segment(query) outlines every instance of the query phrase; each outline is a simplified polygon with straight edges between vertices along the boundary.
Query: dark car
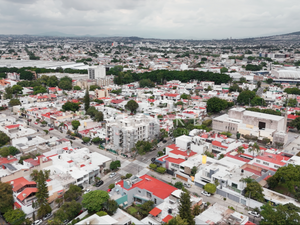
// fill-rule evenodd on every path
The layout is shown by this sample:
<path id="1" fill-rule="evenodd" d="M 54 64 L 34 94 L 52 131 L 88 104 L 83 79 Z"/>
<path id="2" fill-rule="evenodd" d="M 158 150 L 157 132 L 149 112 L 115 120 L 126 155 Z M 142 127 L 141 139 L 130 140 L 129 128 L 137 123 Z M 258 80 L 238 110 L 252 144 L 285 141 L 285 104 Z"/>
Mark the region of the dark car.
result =
<path id="1" fill-rule="evenodd" d="M 94 185 L 97 187 L 101 186 L 104 182 L 101 180 L 99 181 Z"/>
<path id="2" fill-rule="evenodd" d="M 40 127 L 46 127 L 46 125 L 45 124 L 41 124 Z"/>
<path id="3" fill-rule="evenodd" d="M 73 140 L 77 139 L 75 137 L 71 136 L 70 135 L 69 139 Z"/>
<path id="4" fill-rule="evenodd" d="M 156 159 L 157 158 L 151 158 L 151 162 L 154 162 Z"/>
<path id="5" fill-rule="evenodd" d="M 167 141 L 168 140 L 163 140 L 163 143 L 166 143 Z"/>

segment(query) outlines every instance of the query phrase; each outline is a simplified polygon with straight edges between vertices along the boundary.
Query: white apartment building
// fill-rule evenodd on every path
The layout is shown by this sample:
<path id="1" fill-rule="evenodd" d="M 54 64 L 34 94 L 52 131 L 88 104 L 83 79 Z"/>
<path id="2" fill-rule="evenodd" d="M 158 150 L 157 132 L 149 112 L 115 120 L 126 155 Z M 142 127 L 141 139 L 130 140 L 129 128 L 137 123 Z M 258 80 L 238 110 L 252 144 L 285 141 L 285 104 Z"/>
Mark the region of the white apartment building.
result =
<path id="1" fill-rule="evenodd" d="M 104 79 L 106 76 L 106 70 L 104 66 L 92 66 L 94 67 L 89 67 L 88 70 L 88 75 L 89 79 Z"/>
<path id="2" fill-rule="evenodd" d="M 149 141 L 153 139 L 158 136 L 160 128 L 159 123 L 156 119 L 150 116 L 147 116 L 143 114 L 138 114 L 134 116 L 129 116 L 125 114 L 118 116 L 114 121 L 108 122 L 107 126 L 107 130 L 108 144 L 106 147 L 120 152 L 118 153 L 124 153 L 131 152 L 131 149 L 134 148 L 135 144 L 138 140 L 142 140 Z"/>

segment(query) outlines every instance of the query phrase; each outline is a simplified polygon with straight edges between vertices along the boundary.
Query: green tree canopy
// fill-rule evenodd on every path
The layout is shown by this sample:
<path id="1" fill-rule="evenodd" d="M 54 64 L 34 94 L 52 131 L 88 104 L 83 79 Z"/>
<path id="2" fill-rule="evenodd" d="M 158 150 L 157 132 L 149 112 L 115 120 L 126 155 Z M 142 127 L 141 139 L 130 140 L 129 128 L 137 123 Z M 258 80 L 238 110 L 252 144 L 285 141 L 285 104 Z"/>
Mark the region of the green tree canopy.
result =
<path id="1" fill-rule="evenodd" d="M 245 189 L 245 196 L 261 202 L 263 202 L 265 201 L 264 198 L 263 190 L 261 186 L 258 182 L 254 181 L 255 182 L 247 183 L 247 187 Z"/>
<path id="2" fill-rule="evenodd" d="M 70 77 L 64 76 L 66 77 L 61 78 L 59 82 L 58 87 L 64 90 L 71 90 L 72 88 L 72 79 Z"/>
<path id="3" fill-rule="evenodd" d="M 82 89 L 78 86 L 74 86 L 74 90 L 80 90 Z"/>
<path id="4" fill-rule="evenodd" d="M 167 225 L 189 225 L 189 224 L 186 219 L 182 219 L 178 214 L 177 216 L 172 218 L 172 219 L 168 221 Z"/>
<path id="5" fill-rule="evenodd" d="M 0 147 L 7 144 L 9 141 L 10 143 L 10 137 L 5 134 L 4 132 L 0 131 Z"/>
<path id="6" fill-rule="evenodd" d="M 104 202 L 104 207 L 106 210 L 108 214 L 112 216 L 114 214 L 118 208 L 118 204 L 115 200 L 109 199 L 105 204 Z"/>
<path id="7" fill-rule="evenodd" d="M 257 96 L 255 96 L 251 101 L 251 105 L 254 106 L 266 106 L 267 105 L 264 99 Z"/>
<path id="8" fill-rule="evenodd" d="M 77 132 L 78 127 L 80 126 L 80 122 L 77 120 L 73 120 L 71 123 L 74 131 L 75 129 Z"/>
<path id="9" fill-rule="evenodd" d="M 11 99 L 9 103 L 10 107 L 11 106 L 21 105 L 21 103 L 19 99 Z"/>
<path id="10" fill-rule="evenodd" d="M 0 154 L 2 157 L 6 157 L 10 155 L 14 155 L 13 156 L 21 152 L 15 147 L 11 146 L 7 147 L 4 147 L 0 149 Z"/>
<path id="11" fill-rule="evenodd" d="M 213 194 L 216 192 L 216 185 L 211 183 L 207 183 L 203 188 L 206 192 Z"/>
<path id="12" fill-rule="evenodd" d="M 75 218 L 80 212 L 82 208 L 82 207 L 80 203 L 74 200 L 70 202 L 65 202 L 59 209 L 59 210 L 55 212 L 54 217 L 55 218 L 59 220 L 61 224 L 64 220 L 69 220 L 69 221 Z"/>
<path id="13" fill-rule="evenodd" d="M 89 108 L 90 106 L 90 100 L 89 91 L 87 88 L 86 91 L 83 102 L 84 102 L 84 107 L 86 112 Z"/>
<path id="14" fill-rule="evenodd" d="M 185 192 L 182 192 L 180 197 L 180 201 L 178 209 L 179 209 L 179 215 L 182 219 L 187 221 L 189 225 L 193 225 L 195 224 L 195 220 L 194 222 L 193 217 L 191 209 L 191 202 L 189 193 Z"/>
<path id="15" fill-rule="evenodd" d="M 143 79 L 139 81 L 139 84 L 141 88 L 147 87 L 151 88 L 149 87 L 155 87 L 155 83 L 153 82 L 149 79 Z"/>
<path id="16" fill-rule="evenodd" d="M 41 93 L 47 93 L 47 89 L 43 86 L 36 86 L 32 89 L 34 90 L 33 94 L 35 95 Z"/>
<path id="17" fill-rule="evenodd" d="M 130 102 L 129 100 L 125 106 L 126 109 L 131 111 L 131 113 L 133 113 L 137 110 L 139 106 L 137 102 L 133 100 L 130 100 Z"/>
<path id="18" fill-rule="evenodd" d="M 91 91 L 95 91 L 97 89 L 101 89 L 101 87 L 97 85 L 91 85 L 89 89 Z"/>
<path id="19" fill-rule="evenodd" d="M 64 195 L 64 199 L 67 201 L 71 201 L 75 200 L 82 195 L 82 190 L 79 186 L 72 184 L 71 184 L 68 191 L 66 191 Z"/>
<path id="20" fill-rule="evenodd" d="M 7 211 L 4 215 L 5 220 L 10 224 L 17 225 L 23 224 L 23 223 L 25 220 L 26 214 L 20 209 L 14 209 L 16 210 L 10 209 L 12 210 Z"/>
<path id="21" fill-rule="evenodd" d="M 19 85 L 13 85 L 12 90 L 14 94 L 22 94 L 23 87 Z"/>
<path id="22" fill-rule="evenodd" d="M 0 182 L 0 211 L 1 213 L 5 213 L 10 210 L 12 210 L 13 202 L 14 202 L 13 198 L 13 194 L 12 187 L 9 183 L 4 183 Z"/>
<path id="23" fill-rule="evenodd" d="M 88 209 L 89 212 L 94 213 L 102 210 L 105 203 L 109 200 L 109 196 L 107 192 L 106 191 L 98 190 L 94 190 L 96 191 L 92 191 L 83 195 L 82 205 L 87 209 Z"/>
<path id="24" fill-rule="evenodd" d="M 227 73 L 228 71 L 229 70 L 225 67 L 222 67 L 220 70 L 221 74 Z"/>
<path id="25" fill-rule="evenodd" d="M 11 99 L 13 94 L 13 90 L 12 87 L 9 86 L 5 88 L 5 92 L 4 95 L 5 99 Z"/>
<path id="26" fill-rule="evenodd" d="M 207 111 L 210 112 L 216 113 L 220 112 L 220 111 L 232 106 L 233 106 L 233 103 L 229 102 L 228 102 L 225 100 L 221 99 L 217 97 L 212 97 L 214 98 L 210 98 L 207 102 Z"/>
<path id="27" fill-rule="evenodd" d="M 240 105 L 241 104 L 245 105 L 250 103 L 252 99 L 256 96 L 256 93 L 254 91 L 246 90 L 244 91 L 242 91 L 239 95 L 237 99 L 237 101 Z"/>
<path id="28" fill-rule="evenodd" d="M 69 101 L 65 103 L 62 107 L 63 110 L 66 111 L 71 111 L 75 112 L 79 110 L 80 106 L 80 103 L 76 103 L 70 102 Z"/>
<path id="29" fill-rule="evenodd" d="M 294 119 L 290 124 L 290 126 L 297 128 L 298 132 L 300 129 L 300 117 L 298 117 Z"/>
<path id="30" fill-rule="evenodd" d="M 57 87 L 59 83 L 59 82 L 58 78 L 55 76 L 50 76 L 47 81 L 47 86 L 50 87 Z"/>

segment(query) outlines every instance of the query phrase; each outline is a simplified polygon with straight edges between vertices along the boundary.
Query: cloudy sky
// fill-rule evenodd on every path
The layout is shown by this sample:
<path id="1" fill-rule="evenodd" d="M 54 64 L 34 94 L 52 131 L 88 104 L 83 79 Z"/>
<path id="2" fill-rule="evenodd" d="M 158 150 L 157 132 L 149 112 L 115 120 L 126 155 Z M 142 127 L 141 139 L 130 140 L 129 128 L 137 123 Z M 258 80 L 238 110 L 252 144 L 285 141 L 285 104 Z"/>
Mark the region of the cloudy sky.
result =
<path id="1" fill-rule="evenodd" d="M 300 31 L 300 7 L 299 0 L 177 0 L 0 0 L 0 34 L 37 34 L 51 32 L 60 32 L 69 34 L 82 35 L 88 34 L 92 35 L 107 34 L 105 35 L 133 36 L 157 38 L 170 38 L 174 39 L 181 38 L 204 39 L 238 38 L 262 36 Z"/>

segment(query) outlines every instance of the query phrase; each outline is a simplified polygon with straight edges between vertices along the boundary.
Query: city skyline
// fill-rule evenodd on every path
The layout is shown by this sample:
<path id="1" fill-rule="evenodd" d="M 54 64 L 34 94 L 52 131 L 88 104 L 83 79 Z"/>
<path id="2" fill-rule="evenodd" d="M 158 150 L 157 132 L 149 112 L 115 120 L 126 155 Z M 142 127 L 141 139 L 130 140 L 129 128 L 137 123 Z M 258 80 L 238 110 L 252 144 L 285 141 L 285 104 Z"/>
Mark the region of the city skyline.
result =
<path id="1" fill-rule="evenodd" d="M 217 0 L 213 2 L 201 2 L 193 0 L 181 1 L 171 1 L 155 2 L 147 0 L 143 1 L 128 0 L 124 1 L 116 0 L 107 2 L 90 0 L 86 2 L 75 0 L 71 1 L 65 0 L 46 0 L 42 1 L 32 0 L 0 0 L 1 7 L 0 12 L 0 18 L 2 22 L 0 25 L 1 34 L 25 34 L 34 35 L 60 32 L 66 34 L 82 36 L 86 35 L 99 36 L 137 36 L 147 38 L 188 39 L 208 39 L 241 38 L 273 35 L 289 33 L 298 31 L 298 25 L 300 18 L 297 13 L 300 7 L 294 0 L 284 1 L 280 0 L 272 1 L 272 5 L 269 0 L 261 1 L 244 1 L 228 0 L 225 5 L 222 0 Z"/>

